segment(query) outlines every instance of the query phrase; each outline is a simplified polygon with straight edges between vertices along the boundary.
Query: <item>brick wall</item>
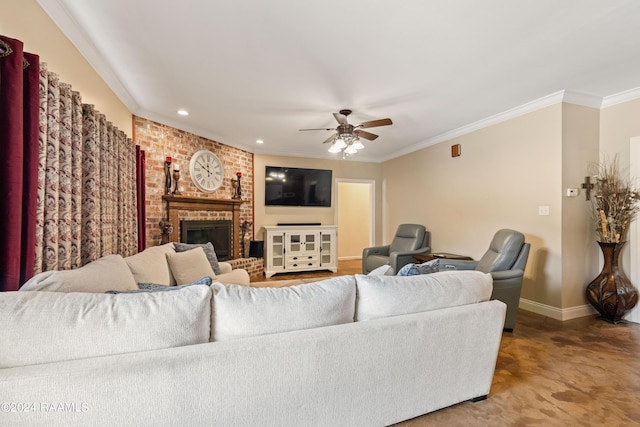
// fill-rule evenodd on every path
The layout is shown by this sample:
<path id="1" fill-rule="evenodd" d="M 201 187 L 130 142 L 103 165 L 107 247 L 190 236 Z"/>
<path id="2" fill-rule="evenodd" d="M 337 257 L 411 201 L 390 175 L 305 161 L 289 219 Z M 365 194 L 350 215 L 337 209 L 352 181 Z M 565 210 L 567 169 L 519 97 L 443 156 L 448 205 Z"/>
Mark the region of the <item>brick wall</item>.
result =
<path id="1" fill-rule="evenodd" d="M 246 201 L 241 205 L 240 220 L 253 223 L 253 154 L 206 138 L 143 118 L 134 116 L 133 140 L 146 152 L 146 247 L 161 244 L 161 234 L 158 224 L 161 219 L 166 218 L 166 203 L 161 199 L 164 192 L 164 163 L 167 156 L 173 157 L 172 169 L 176 162 L 181 170 L 179 189 L 183 196 L 206 197 L 218 199 L 231 199 L 233 194 L 232 179 L 236 179 L 236 172 L 242 172 L 242 200 Z M 214 193 L 204 193 L 194 186 L 189 175 L 189 161 L 195 152 L 204 149 L 211 150 L 224 164 L 224 182 Z M 231 212 L 193 212 L 179 211 L 180 219 L 199 220 L 232 220 Z M 253 230 L 248 234 L 253 237 Z"/>

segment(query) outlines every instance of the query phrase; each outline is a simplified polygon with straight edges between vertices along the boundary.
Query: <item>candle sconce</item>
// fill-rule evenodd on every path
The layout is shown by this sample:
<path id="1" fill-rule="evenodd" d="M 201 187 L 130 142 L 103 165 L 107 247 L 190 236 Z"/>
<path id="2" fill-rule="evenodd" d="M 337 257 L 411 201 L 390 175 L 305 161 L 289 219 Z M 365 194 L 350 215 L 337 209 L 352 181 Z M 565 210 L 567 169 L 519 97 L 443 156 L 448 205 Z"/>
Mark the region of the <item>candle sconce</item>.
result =
<path id="1" fill-rule="evenodd" d="M 174 169 L 173 174 L 173 192 L 171 192 L 175 195 L 180 195 L 181 193 L 178 186 L 179 185 L 179 181 L 181 176 L 180 171 L 177 167 L 177 165 Z"/>
<path id="2" fill-rule="evenodd" d="M 234 190 L 234 193 L 232 197 L 234 199 L 241 199 L 242 194 L 241 185 L 241 179 L 242 173 L 238 172 L 236 173 L 237 179 L 232 179 L 232 186 Z"/>
<path id="3" fill-rule="evenodd" d="M 164 165 L 165 181 L 165 185 L 164 194 L 169 194 L 171 191 L 172 184 L 171 167 L 171 162 L 172 158 L 167 156 Z"/>

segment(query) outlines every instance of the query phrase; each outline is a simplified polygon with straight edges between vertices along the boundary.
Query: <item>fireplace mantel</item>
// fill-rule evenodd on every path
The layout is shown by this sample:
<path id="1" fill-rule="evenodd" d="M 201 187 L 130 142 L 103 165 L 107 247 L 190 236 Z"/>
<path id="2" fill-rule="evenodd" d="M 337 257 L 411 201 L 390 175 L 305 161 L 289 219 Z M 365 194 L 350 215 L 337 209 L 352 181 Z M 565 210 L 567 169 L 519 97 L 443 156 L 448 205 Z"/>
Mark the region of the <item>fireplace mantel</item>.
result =
<path id="1" fill-rule="evenodd" d="M 179 210 L 196 211 L 223 211 L 232 212 L 233 216 L 232 234 L 233 256 L 234 259 L 240 258 L 240 205 L 245 201 L 234 199 L 220 199 L 170 195 L 163 195 L 161 198 L 167 202 L 167 216 L 169 221 L 173 227 L 173 231 L 169 235 L 169 242 L 180 242 L 180 231 Z"/>

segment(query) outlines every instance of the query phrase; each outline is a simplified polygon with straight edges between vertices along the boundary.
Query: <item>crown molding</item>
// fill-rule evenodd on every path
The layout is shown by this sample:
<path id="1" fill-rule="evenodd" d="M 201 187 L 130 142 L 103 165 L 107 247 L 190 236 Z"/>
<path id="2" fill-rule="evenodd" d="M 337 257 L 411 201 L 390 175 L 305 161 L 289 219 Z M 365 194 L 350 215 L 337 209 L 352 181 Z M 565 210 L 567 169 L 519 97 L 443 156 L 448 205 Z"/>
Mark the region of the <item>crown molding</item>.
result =
<path id="1" fill-rule="evenodd" d="M 622 103 L 634 100 L 640 98 L 640 86 L 632 89 L 615 94 L 608 96 L 604 97 L 602 103 L 602 108 L 605 108 Z"/>
<path id="2" fill-rule="evenodd" d="M 590 107 L 599 109 L 603 107 L 603 99 L 597 96 L 566 90 L 561 90 L 505 111 L 433 137 L 394 153 L 386 158 L 382 159 L 382 161 L 390 160 L 442 142 L 448 141 L 465 135 L 515 118 L 560 103 L 568 103 Z M 640 88 L 637 88 L 636 97 L 640 97 Z"/>

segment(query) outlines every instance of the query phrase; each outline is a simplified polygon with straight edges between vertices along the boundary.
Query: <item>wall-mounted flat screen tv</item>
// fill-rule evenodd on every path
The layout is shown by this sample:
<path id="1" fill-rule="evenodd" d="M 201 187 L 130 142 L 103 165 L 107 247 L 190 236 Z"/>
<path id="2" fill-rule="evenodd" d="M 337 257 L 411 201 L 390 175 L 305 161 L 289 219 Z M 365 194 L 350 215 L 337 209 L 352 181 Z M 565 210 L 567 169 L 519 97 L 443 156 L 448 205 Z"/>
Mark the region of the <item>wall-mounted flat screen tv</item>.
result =
<path id="1" fill-rule="evenodd" d="M 265 206 L 298 206 L 331 207 L 332 171 L 328 170 L 282 167 L 266 166 L 265 177 Z"/>

